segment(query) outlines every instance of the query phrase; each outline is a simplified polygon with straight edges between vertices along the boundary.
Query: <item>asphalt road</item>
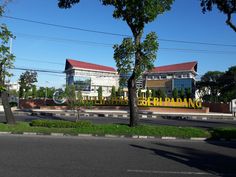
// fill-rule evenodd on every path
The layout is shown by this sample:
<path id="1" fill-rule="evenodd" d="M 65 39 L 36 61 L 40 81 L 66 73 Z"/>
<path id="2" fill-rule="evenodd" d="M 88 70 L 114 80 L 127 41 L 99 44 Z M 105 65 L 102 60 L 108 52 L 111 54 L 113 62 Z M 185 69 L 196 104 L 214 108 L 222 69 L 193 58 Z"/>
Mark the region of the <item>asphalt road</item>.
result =
<path id="1" fill-rule="evenodd" d="M 168 119 L 160 117 L 155 119 L 150 119 L 144 118 L 139 121 L 142 123 L 152 125 L 164 125 L 183 126 L 188 126 L 202 128 L 206 129 L 214 127 L 236 127 L 236 121 L 234 120 L 195 120 L 177 119 L 171 118 L 173 119 Z M 84 117 L 80 119 L 83 120 L 88 120 L 98 124 L 116 123 L 117 124 L 127 124 L 129 123 L 129 119 L 125 118 L 117 118 L 97 117 Z M 31 121 L 37 119 L 45 119 L 64 120 L 68 120 L 75 121 L 75 117 L 67 117 L 63 116 L 59 117 L 39 116 L 15 116 L 17 121 Z M 4 115 L 0 115 L 0 121 L 3 122 L 5 121 Z"/>
<path id="2" fill-rule="evenodd" d="M 52 137 L 46 136 L 42 137 L 36 136 L 8 135 L 0 135 L 0 176 L 7 177 L 99 177 L 180 177 L 201 176 L 205 177 L 220 176 L 236 176 L 236 142 L 204 142 L 184 141 L 148 140 L 122 139 L 87 137 Z"/>

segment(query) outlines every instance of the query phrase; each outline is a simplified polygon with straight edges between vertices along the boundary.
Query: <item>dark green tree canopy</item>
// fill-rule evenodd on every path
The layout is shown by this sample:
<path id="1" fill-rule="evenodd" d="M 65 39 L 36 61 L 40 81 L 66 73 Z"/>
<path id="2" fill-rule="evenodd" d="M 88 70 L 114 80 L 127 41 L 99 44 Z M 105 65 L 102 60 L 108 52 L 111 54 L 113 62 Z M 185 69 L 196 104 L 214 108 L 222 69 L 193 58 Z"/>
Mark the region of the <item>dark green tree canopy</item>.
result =
<path id="1" fill-rule="evenodd" d="M 236 0 L 201 0 L 201 5 L 203 13 L 205 13 L 207 11 L 211 11 L 213 7 L 214 6 L 215 6 L 222 12 L 227 15 L 227 17 L 226 24 L 229 25 L 236 33 L 236 28 L 235 24 L 232 23 L 232 15 L 236 13 Z"/>
<path id="2" fill-rule="evenodd" d="M 102 0 L 103 5 L 111 5 L 115 7 L 115 9 L 113 13 L 113 17 L 122 19 L 122 20 L 127 22 L 133 33 L 133 34 L 137 34 L 142 33 L 145 24 L 146 24 L 153 21 L 156 17 L 158 15 L 168 10 L 170 10 L 173 0 Z"/>
<path id="3" fill-rule="evenodd" d="M 236 99 L 236 66 L 232 66 L 222 76 L 219 82 L 219 83 L 221 87 L 221 101 L 228 102 L 229 102 L 234 99 Z"/>
<path id="4" fill-rule="evenodd" d="M 208 72 L 204 74 L 201 78 L 201 82 L 200 80 L 197 84 L 197 86 L 199 90 L 203 90 L 207 88 L 210 92 L 211 96 L 211 101 L 216 101 L 214 102 L 218 101 L 218 96 L 220 92 L 220 86 L 219 81 L 222 76 L 225 73 L 218 71 L 208 71 Z"/>
<path id="5" fill-rule="evenodd" d="M 25 89 L 27 91 L 31 89 L 35 82 L 37 82 L 37 73 L 36 71 L 32 71 L 28 70 L 26 71 L 20 75 L 19 83 L 21 87 Z"/>
<path id="6" fill-rule="evenodd" d="M 80 2 L 80 0 L 59 0 L 58 5 L 60 8 L 70 8 L 75 4 Z"/>
<path id="7" fill-rule="evenodd" d="M 143 42 L 138 46 L 135 45 L 131 38 L 125 38 L 122 43 L 121 45 L 115 45 L 114 48 L 114 59 L 115 59 L 118 72 L 119 73 L 123 74 L 127 74 L 134 69 L 135 71 L 135 77 L 136 79 L 140 77 L 140 76 L 144 71 L 152 69 L 154 65 L 153 64 L 156 58 L 156 54 L 158 47 L 157 38 L 156 34 L 152 32 L 148 34 Z M 135 62 L 135 52 L 139 47 L 140 57 L 141 59 Z"/>
<path id="8" fill-rule="evenodd" d="M 9 69 L 13 67 L 14 56 L 15 55 L 11 54 L 9 45 L 10 38 L 14 38 L 13 34 L 10 32 L 5 24 L 0 23 L 0 93 L 4 110 L 5 115 L 7 123 L 11 124 L 15 124 L 15 119 L 11 110 L 9 103 L 8 94 L 6 90 L 5 83 L 5 77 L 8 76 L 8 77 L 12 75 L 11 74 L 9 71 Z M 10 0 L 5 0 L 0 2 L 0 18 L 1 18 L 4 12 L 4 8 L 5 8 L 7 4 Z"/>

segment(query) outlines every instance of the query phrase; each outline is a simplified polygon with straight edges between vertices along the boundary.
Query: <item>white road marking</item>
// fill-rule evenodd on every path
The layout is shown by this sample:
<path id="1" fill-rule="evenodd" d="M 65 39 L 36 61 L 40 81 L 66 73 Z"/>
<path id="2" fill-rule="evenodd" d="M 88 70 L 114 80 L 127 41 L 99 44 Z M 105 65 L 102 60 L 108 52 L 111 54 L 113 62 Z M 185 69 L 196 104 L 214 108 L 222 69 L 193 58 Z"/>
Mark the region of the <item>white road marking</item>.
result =
<path id="1" fill-rule="evenodd" d="M 145 170 L 134 170 L 128 169 L 127 172 L 130 173 L 145 173 L 160 174 L 176 174 L 191 175 L 214 175 L 214 174 L 203 172 L 186 172 L 188 171 L 184 172 L 185 171 L 181 172 L 180 170 L 180 172 L 176 171 L 161 171 Z"/>

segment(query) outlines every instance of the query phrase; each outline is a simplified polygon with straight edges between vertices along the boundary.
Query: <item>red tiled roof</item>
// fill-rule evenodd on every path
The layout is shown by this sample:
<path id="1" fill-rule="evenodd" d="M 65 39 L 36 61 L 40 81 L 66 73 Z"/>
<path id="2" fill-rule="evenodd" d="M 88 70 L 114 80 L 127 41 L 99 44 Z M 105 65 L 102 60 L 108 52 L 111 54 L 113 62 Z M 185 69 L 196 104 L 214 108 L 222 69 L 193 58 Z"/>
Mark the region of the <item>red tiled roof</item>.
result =
<path id="1" fill-rule="evenodd" d="M 114 68 L 106 66 L 94 64 L 81 61 L 74 60 L 68 59 L 66 61 L 66 69 L 68 69 L 69 65 L 68 67 L 67 62 L 71 67 L 75 67 L 83 69 L 98 70 L 103 71 L 116 72 L 116 70 Z"/>
<path id="2" fill-rule="evenodd" d="M 163 66 L 157 67 L 155 67 L 150 71 L 149 72 L 159 73 L 168 72 L 185 71 L 195 71 L 196 73 L 197 69 L 197 62 L 195 61 L 191 62 L 189 62 L 176 64 Z"/>

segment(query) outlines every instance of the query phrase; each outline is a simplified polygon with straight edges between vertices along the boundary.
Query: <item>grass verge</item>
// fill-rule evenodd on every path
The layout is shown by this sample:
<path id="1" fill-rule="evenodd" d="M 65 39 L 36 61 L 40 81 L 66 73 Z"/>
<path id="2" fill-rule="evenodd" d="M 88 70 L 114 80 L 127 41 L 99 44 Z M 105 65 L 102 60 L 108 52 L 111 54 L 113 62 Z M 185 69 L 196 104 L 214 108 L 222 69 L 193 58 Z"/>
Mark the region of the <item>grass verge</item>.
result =
<path id="1" fill-rule="evenodd" d="M 63 133 L 71 135 L 84 134 L 90 134 L 103 135 L 107 134 L 118 135 L 133 136 L 131 135 L 150 136 L 160 137 L 165 136 L 172 136 L 180 138 L 200 137 L 204 137 L 208 138 L 211 136 L 208 131 L 197 128 L 187 127 L 165 126 L 158 126 L 142 125 L 135 127 L 129 127 L 128 125 L 112 124 L 99 125 L 81 121 L 76 123 L 64 121 L 40 120 L 36 120 L 31 123 L 19 122 L 15 125 L 9 125 L 1 123 L 0 126 L 0 131 L 5 132 L 21 133 L 26 132 L 34 132 L 47 134 L 54 133 Z"/>
<path id="2" fill-rule="evenodd" d="M 211 135 L 211 139 L 227 139 L 225 140 L 235 139 L 236 141 L 236 128 L 234 127 L 226 127 L 224 128 L 214 128 L 210 130 Z"/>

